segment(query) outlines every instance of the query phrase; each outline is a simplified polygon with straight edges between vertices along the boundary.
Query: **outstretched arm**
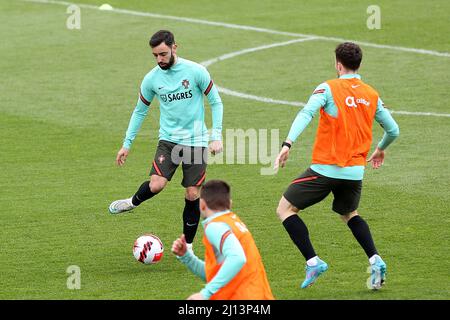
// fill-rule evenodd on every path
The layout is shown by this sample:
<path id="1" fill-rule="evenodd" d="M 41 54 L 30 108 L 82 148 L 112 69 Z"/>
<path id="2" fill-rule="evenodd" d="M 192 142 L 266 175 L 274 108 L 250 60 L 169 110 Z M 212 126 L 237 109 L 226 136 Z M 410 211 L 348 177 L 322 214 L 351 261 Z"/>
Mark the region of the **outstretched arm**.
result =
<path id="1" fill-rule="evenodd" d="M 129 123 L 123 143 L 123 148 L 130 149 L 133 142 L 137 134 L 140 129 L 143 122 L 148 113 L 149 107 L 149 103 L 148 105 L 143 102 L 139 100 L 136 105 L 131 117 Z"/>
<path id="2" fill-rule="evenodd" d="M 330 90 L 328 84 L 322 83 L 316 88 L 306 104 L 303 109 L 299 111 L 294 121 L 291 126 L 287 139 L 285 141 L 292 145 L 298 137 L 304 130 L 309 124 L 316 113 L 320 108 L 326 105 L 328 95 Z M 288 159 L 290 147 L 283 146 L 281 150 L 275 161 L 274 168 L 276 170 L 280 167 L 278 166 L 284 167 Z"/>
<path id="3" fill-rule="evenodd" d="M 152 90 L 149 82 L 148 77 L 145 77 L 141 85 L 139 97 L 134 110 L 131 116 L 122 147 L 118 152 L 116 158 L 116 163 L 120 166 L 124 165 L 125 162 L 132 144 L 137 134 L 141 127 L 144 120 L 148 113 L 149 107 L 154 94 Z"/>
<path id="4" fill-rule="evenodd" d="M 147 115 L 149 107 L 139 100 L 133 112 L 127 129 L 126 134 L 122 147 L 117 154 L 116 159 L 116 163 L 120 166 L 124 165 L 133 141 L 141 127 L 144 120 Z"/>
<path id="5" fill-rule="evenodd" d="M 172 251 L 182 263 L 186 265 L 190 271 L 199 277 L 204 281 L 206 281 L 205 270 L 205 263 L 200 259 L 193 254 L 192 251 L 187 250 L 187 246 L 185 236 L 183 233 L 179 238 L 174 241 L 172 247 Z"/>

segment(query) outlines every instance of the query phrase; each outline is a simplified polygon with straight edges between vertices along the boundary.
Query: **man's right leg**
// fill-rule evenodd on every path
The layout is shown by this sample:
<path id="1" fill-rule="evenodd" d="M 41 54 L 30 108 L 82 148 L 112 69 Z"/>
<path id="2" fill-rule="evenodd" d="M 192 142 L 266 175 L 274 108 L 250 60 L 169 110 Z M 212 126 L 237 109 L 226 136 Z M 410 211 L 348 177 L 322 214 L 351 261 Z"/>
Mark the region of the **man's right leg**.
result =
<path id="1" fill-rule="evenodd" d="M 301 283 L 301 288 L 306 288 L 314 284 L 314 283 L 320 275 L 328 269 L 328 265 L 317 256 L 311 243 L 307 227 L 300 217 L 297 214 L 299 210 L 295 207 L 283 196 L 280 201 L 277 210 L 277 214 L 286 230 L 294 243 L 298 248 L 306 260 L 306 275 L 305 280 Z"/>
<path id="2" fill-rule="evenodd" d="M 309 168 L 297 178 L 293 180 L 284 194 L 280 201 L 277 209 L 277 213 L 285 228 L 294 243 L 298 248 L 304 257 L 307 263 L 306 270 L 306 276 L 305 280 L 301 285 L 302 288 L 306 288 L 314 283 L 318 276 L 327 270 L 328 265 L 317 256 L 310 241 L 308 229 L 297 213 L 302 210 L 310 206 L 323 200 L 331 191 L 329 184 L 327 179 Z"/>
<path id="3" fill-rule="evenodd" d="M 152 175 L 150 181 L 146 181 L 141 185 L 137 191 L 132 197 L 125 199 L 117 200 L 111 203 L 109 210 L 111 214 L 117 214 L 129 211 L 135 208 L 143 202 L 150 199 L 164 189 L 168 181 L 167 179 L 161 176 L 156 175 Z"/>
<path id="4" fill-rule="evenodd" d="M 164 177 L 156 175 L 152 175 L 150 181 L 147 181 L 142 184 L 136 193 L 132 198 L 132 205 L 137 206 L 143 202 L 150 199 L 164 189 L 168 182 L 168 180 Z"/>
<path id="5" fill-rule="evenodd" d="M 172 156 L 172 151 L 175 145 L 175 144 L 164 140 L 160 140 L 157 148 L 150 173 L 151 179 L 150 181 L 146 181 L 140 186 L 135 195 L 129 198 L 113 201 L 109 207 L 110 214 L 116 214 L 132 210 L 143 202 L 150 199 L 161 191 L 171 179 L 175 172 L 179 164 L 173 161 Z"/>
<path id="6" fill-rule="evenodd" d="M 282 196 L 277 209 L 277 214 L 282 223 L 289 235 L 291 239 L 304 257 L 307 262 L 317 256 L 310 241 L 309 234 L 307 227 L 303 221 L 298 214 L 299 210 L 294 206 L 283 196 Z"/>

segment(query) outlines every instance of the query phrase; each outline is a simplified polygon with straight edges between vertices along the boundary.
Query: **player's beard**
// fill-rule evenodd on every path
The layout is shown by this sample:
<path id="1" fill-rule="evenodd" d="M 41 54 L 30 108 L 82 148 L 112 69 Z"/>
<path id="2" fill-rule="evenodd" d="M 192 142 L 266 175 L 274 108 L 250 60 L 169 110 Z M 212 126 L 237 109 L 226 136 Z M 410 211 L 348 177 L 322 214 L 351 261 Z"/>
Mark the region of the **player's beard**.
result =
<path id="1" fill-rule="evenodd" d="M 175 58 L 171 51 L 171 57 L 169 61 L 170 62 L 166 64 L 164 63 L 160 63 L 158 64 L 161 69 L 166 70 L 170 69 L 173 65 L 175 61 Z"/>

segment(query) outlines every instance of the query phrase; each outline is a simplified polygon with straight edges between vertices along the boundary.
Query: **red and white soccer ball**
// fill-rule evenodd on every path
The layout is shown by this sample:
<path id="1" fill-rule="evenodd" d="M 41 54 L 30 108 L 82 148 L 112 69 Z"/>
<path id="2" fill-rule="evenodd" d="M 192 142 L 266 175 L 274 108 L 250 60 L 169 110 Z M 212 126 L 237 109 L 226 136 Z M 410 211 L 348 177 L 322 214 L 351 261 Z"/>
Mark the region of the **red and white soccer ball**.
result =
<path id="1" fill-rule="evenodd" d="M 137 261 L 141 262 L 145 264 L 154 264 L 161 260 L 164 251 L 162 242 L 158 237 L 152 234 L 147 234 L 139 237 L 135 242 L 133 248 L 133 254 Z"/>

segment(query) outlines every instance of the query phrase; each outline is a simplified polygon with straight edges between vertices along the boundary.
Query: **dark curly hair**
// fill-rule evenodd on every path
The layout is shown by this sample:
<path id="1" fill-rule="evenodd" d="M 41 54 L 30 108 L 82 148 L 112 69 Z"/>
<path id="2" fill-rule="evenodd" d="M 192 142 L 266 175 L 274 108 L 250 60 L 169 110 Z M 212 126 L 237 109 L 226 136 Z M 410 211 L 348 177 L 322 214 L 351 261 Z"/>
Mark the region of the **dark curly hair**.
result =
<path id="1" fill-rule="evenodd" d="M 355 70 L 359 69 L 361 63 L 362 57 L 362 50 L 357 44 L 349 42 L 345 42 L 338 45 L 335 50 L 336 60 L 342 64 L 346 68 L 351 70 Z"/>
<path id="2" fill-rule="evenodd" d="M 149 45 L 153 48 L 159 46 L 163 41 L 166 45 L 170 47 L 171 45 L 175 43 L 175 41 L 173 33 L 167 30 L 161 30 L 157 32 L 150 38 Z"/>

